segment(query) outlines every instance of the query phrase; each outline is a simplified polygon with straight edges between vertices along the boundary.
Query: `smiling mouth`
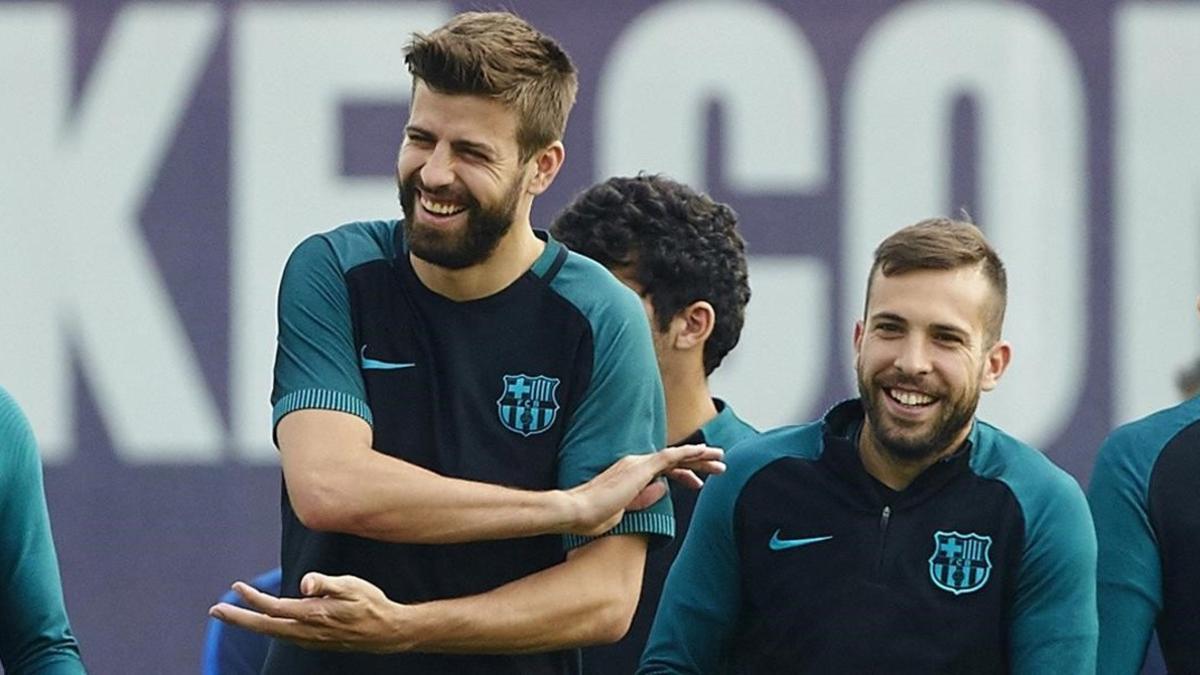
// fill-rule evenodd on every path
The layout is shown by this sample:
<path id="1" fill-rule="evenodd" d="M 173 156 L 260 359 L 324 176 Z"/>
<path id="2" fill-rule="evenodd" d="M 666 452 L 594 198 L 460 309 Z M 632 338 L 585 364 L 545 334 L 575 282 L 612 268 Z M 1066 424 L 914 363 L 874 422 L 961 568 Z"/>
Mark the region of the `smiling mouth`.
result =
<path id="1" fill-rule="evenodd" d="M 419 196 L 419 202 L 424 210 L 436 216 L 448 217 L 457 215 L 467 210 L 467 207 L 453 202 L 443 202 L 434 200 L 421 193 Z"/>
<path id="2" fill-rule="evenodd" d="M 889 398 L 903 406 L 915 408 L 926 407 L 936 402 L 938 398 L 923 393 L 909 390 L 894 388 L 884 388 L 884 392 Z"/>

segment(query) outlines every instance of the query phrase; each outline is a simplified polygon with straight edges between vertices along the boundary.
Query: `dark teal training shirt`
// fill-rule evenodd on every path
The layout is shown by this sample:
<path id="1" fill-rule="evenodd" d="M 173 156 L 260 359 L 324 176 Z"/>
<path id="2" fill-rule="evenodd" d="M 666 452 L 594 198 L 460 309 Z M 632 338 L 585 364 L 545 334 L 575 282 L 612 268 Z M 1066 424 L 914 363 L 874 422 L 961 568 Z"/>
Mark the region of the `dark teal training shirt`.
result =
<path id="1" fill-rule="evenodd" d="M 26 418 L 8 393 L 0 387 L 0 661 L 7 675 L 34 673 L 41 675 L 77 675 L 85 672 L 80 657 L 78 645 L 69 627 L 43 488 L 41 464 L 32 430 Z"/>
<path id="2" fill-rule="evenodd" d="M 1123 426 L 1112 433 L 1099 451 L 1088 492 L 1099 542 L 1098 595 L 1101 627 L 1098 666 L 1101 675 L 1140 673 L 1151 633 L 1157 627 L 1165 663 L 1170 673 L 1200 673 L 1200 519 L 1200 397 Z"/>
<path id="3" fill-rule="evenodd" d="M 664 401 L 648 325 L 640 300 L 599 264 L 572 253 L 551 238 L 531 268 L 504 290 L 481 299 L 457 303 L 423 286 L 412 268 L 399 222 L 357 222 L 305 240 L 293 253 L 283 274 L 279 302 L 279 332 L 272 400 L 276 422 L 291 411 L 320 407 L 360 416 L 372 426 L 375 449 L 447 476 L 532 490 L 566 489 L 587 481 L 625 454 L 653 452 L 665 443 Z M 380 586 L 391 600 L 409 603 L 479 594 L 562 562 L 568 549 L 587 543 L 585 538 L 552 536 L 443 545 L 386 543 L 345 534 L 311 531 L 302 525 L 293 512 L 283 486 L 282 594 L 296 597 L 301 576 L 310 570 L 360 576 Z M 368 655 L 312 652 L 275 640 L 264 673 L 293 675 L 305 673 L 448 673 L 500 675 L 577 674 L 579 650 L 523 655 Z M 613 532 L 648 534 L 663 542 L 675 532 L 668 498 L 644 511 L 627 513 Z"/>

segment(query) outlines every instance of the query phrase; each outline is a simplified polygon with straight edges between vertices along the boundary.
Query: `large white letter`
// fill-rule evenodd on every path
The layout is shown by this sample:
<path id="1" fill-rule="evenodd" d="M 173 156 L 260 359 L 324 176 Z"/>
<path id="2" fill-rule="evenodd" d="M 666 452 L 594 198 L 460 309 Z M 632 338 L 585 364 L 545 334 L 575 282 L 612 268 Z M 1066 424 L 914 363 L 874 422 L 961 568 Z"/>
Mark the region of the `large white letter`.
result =
<path id="1" fill-rule="evenodd" d="M 974 213 L 1009 267 L 1009 309 L 1004 333 L 1014 344 L 1014 362 L 999 389 L 983 398 L 981 415 L 1042 446 L 1060 434 L 1078 404 L 1085 353 L 1087 248 L 1084 97 L 1079 69 L 1069 46 L 1049 20 L 1028 6 L 987 2 L 922 2 L 902 6 L 884 17 L 868 34 L 849 76 L 846 107 L 845 190 L 846 235 L 843 239 L 843 309 L 847 322 L 860 316 L 873 247 L 899 227 L 951 208 L 952 112 L 957 99 L 968 95 L 978 111 L 979 202 Z"/>
<path id="2" fill-rule="evenodd" d="M 73 439 L 71 356 L 77 353 L 119 455 L 130 461 L 215 461 L 224 435 L 221 418 L 205 386 L 198 362 L 140 232 L 137 217 L 219 31 L 219 11 L 207 5 L 132 5 L 119 12 L 73 114 L 70 110 L 70 16 L 57 6 L 0 7 L 0 177 L 0 220 L 4 227 L 0 274 L 8 301 L 0 327 L 0 374 L 26 406 L 50 459 L 63 460 Z"/>
<path id="3" fill-rule="evenodd" d="M 411 86 L 401 48 L 412 31 L 428 31 L 450 18 L 452 8 L 442 3 L 420 3 L 326 6 L 300 3 L 244 5 L 237 10 L 232 39 L 233 113 L 232 246 L 233 304 L 231 389 L 234 440 L 248 459 L 272 461 L 269 401 L 275 330 L 275 293 L 286 256 L 306 236 L 352 220 L 399 216 L 395 180 L 383 177 L 342 177 L 340 105 L 349 100 L 407 102 Z M 398 148 L 406 119 L 395 120 L 394 135 L 381 141 Z"/>
<path id="4" fill-rule="evenodd" d="M 821 190 L 828 180 L 828 108 L 822 75 L 811 45 L 786 13 L 763 3 L 673 2 L 654 7 L 636 18 L 617 41 L 600 80 L 596 138 L 597 176 L 631 175 L 643 170 L 663 172 L 698 189 L 705 189 L 709 105 L 716 103 L 723 111 L 721 174 L 730 187 L 743 193 L 799 194 Z M 828 268 L 818 258 L 800 257 L 750 259 L 753 298 L 739 347 L 714 375 L 713 388 L 760 426 L 777 426 L 807 414 L 820 397 L 828 360 Z"/>
<path id="5" fill-rule="evenodd" d="M 1200 90 L 1200 7 L 1180 3 L 1130 4 L 1117 12 L 1115 50 L 1115 181 L 1116 187 L 1113 252 L 1115 266 L 1113 331 L 1115 335 L 1113 385 L 1116 422 L 1126 421 L 1177 401 L 1174 385 L 1174 372 L 1200 354 L 1200 329 L 1193 308 L 1200 289 L 1200 127 Z"/>

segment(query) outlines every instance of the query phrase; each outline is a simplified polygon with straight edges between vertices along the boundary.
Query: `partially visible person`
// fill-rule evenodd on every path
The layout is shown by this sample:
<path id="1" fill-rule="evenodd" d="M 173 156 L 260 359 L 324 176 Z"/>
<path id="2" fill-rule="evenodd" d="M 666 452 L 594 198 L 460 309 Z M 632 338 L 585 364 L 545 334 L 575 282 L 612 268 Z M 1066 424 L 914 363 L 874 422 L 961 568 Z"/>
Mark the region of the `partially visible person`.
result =
<path id="1" fill-rule="evenodd" d="M 0 387 L 0 664 L 7 675 L 77 675 L 86 672 L 81 660 L 78 643 L 69 626 L 43 488 L 42 471 L 35 438 L 28 421 L 13 398 Z"/>
<path id="2" fill-rule="evenodd" d="M 1006 275 L 1002 261 L 973 224 L 934 218 L 899 230 L 879 245 L 869 276 L 863 317 L 853 328 L 859 398 L 836 405 L 820 421 L 765 433 L 730 452 L 727 472 L 706 482 L 681 554 L 670 572 L 639 673 L 736 673 L 743 675 L 790 673 L 1090 673 L 1096 660 L 1095 537 L 1085 498 L 1075 481 L 1040 452 L 974 416 L 982 392 L 994 390 L 1011 360 L 1011 345 L 1001 337 L 1006 303 Z"/>
<path id="3" fill-rule="evenodd" d="M 202 658 L 202 675 L 258 675 L 263 668 L 271 640 L 269 636 L 231 625 L 210 617 L 207 623 Z M 261 574 L 250 581 L 250 585 L 262 592 L 277 596 L 281 593 L 282 568 L 276 567 Z M 246 607 L 235 590 L 229 590 L 218 601 L 240 607 Z"/>
<path id="4" fill-rule="evenodd" d="M 739 340 L 750 295 L 744 242 L 737 230 L 737 218 L 732 209 L 687 186 L 661 176 L 614 177 L 583 192 L 555 219 L 550 233 L 570 249 L 600 262 L 643 299 L 650 325 L 666 398 L 669 445 L 706 444 L 727 449 L 758 433 L 725 402 L 711 396 L 708 378 Z M 583 673 L 598 675 L 634 672 L 647 639 L 665 579 L 690 523 L 698 492 L 689 490 L 671 490 L 678 536 L 669 544 L 648 554 L 641 597 L 629 632 L 616 644 L 589 647 L 583 651 Z"/>
<path id="5" fill-rule="evenodd" d="M 1099 547 L 1098 570 L 1098 599 L 1100 622 L 1098 672 L 1102 675 L 1134 674 L 1141 671 L 1152 633 L 1155 629 L 1168 673 L 1200 673 L 1200 499 L 1200 398 L 1193 398 L 1117 428 L 1105 441 L 1097 455 L 1088 494 L 1096 526 Z"/>

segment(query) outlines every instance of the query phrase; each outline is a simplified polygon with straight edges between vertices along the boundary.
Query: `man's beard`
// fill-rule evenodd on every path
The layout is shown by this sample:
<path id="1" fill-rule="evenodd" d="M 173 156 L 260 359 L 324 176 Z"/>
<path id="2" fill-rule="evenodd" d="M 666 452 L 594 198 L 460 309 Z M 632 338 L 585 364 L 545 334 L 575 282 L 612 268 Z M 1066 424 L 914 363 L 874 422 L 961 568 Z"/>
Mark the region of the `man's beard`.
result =
<path id="1" fill-rule="evenodd" d="M 922 423 L 928 427 L 920 434 L 906 433 L 907 429 L 889 418 L 882 398 L 888 395 L 884 389 L 907 384 L 914 389 L 920 389 L 916 382 L 904 377 L 892 378 L 879 386 L 873 386 L 864 380 L 860 367 L 856 371 L 859 394 L 867 416 L 873 441 L 876 446 L 897 459 L 908 462 L 924 460 L 945 450 L 971 422 L 979 402 L 980 394 L 978 387 L 964 392 L 954 400 L 939 396 L 940 414 L 930 422 Z"/>
<path id="2" fill-rule="evenodd" d="M 406 181 L 400 180 L 399 197 L 405 217 L 403 225 L 408 248 L 415 256 L 431 264 L 448 269 L 463 269 L 485 261 L 512 226 L 521 190 L 520 174 L 514 177 L 513 183 L 505 193 L 503 199 L 493 208 L 484 207 L 472 194 L 455 195 L 456 201 L 466 202 L 466 223 L 457 231 L 443 231 L 435 227 L 418 223 L 415 217 L 416 195 L 418 187 L 430 198 L 435 200 L 447 194 L 448 189 L 436 192 L 425 189 L 415 170 Z"/>

